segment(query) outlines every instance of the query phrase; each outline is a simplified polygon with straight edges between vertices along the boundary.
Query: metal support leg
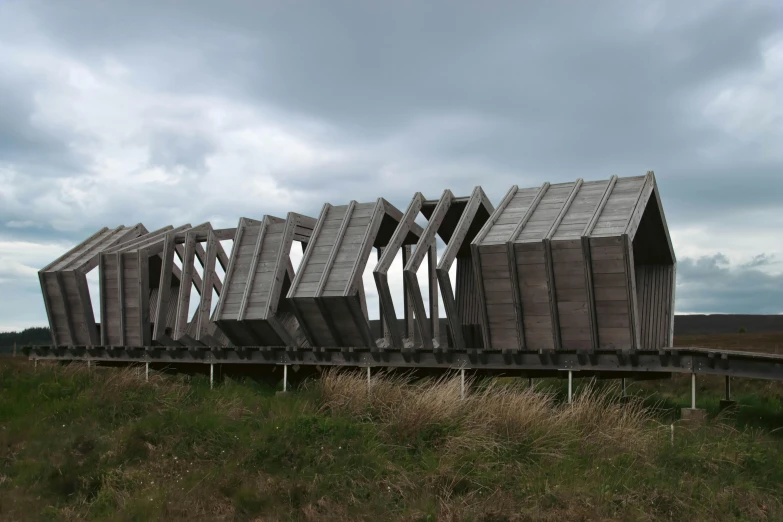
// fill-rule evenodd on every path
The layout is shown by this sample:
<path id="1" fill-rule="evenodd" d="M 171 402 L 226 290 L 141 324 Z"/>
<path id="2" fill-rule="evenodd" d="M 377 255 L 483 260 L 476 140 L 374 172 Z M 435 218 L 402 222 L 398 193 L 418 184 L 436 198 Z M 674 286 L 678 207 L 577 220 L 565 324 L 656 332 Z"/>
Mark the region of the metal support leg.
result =
<path id="1" fill-rule="evenodd" d="M 214 364 L 210 364 L 210 389 L 213 389 L 214 373 Z"/>
<path id="2" fill-rule="evenodd" d="M 462 369 L 461 370 L 461 399 L 464 400 L 465 398 L 465 372 L 464 368 Z"/>
<path id="3" fill-rule="evenodd" d="M 624 377 L 622 378 L 621 379 L 621 388 L 622 396 L 624 399 L 627 395 L 626 384 L 626 378 Z"/>
<path id="4" fill-rule="evenodd" d="M 570 369 L 568 372 L 568 404 L 572 403 L 573 393 L 573 373 Z"/>
<path id="5" fill-rule="evenodd" d="M 287 373 L 288 364 L 284 365 L 283 376 L 283 392 L 287 392 Z"/>
<path id="6" fill-rule="evenodd" d="M 149 382 L 149 362 L 146 362 L 145 367 L 145 381 Z"/>
<path id="7" fill-rule="evenodd" d="M 38 360 L 36 357 L 34 360 L 34 369 L 37 370 L 37 366 Z"/>
<path id="8" fill-rule="evenodd" d="M 368 395 L 370 394 L 371 382 L 371 369 L 368 365 L 367 370 L 367 389 Z"/>
<path id="9" fill-rule="evenodd" d="M 533 379 L 532 377 L 528 377 L 528 384 L 529 388 L 533 389 Z"/>
<path id="10" fill-rule="evenodd" d="M 726 375 L 728 376 L 725 376 L 725 400 L 730 402 L 731 398 L 731 389 L 730 376 Z"/>
<path id="11" fill-rule="evenodd" d="M 89 372 L 91 369 L 91 360 L 87 360 L 87 368 Z"/>
<path id="12" fill-rule="evenodd" d="M 696 409 L 696 377 L 695 373 L 692 374 L 691 385 L 691 409 Z"/>

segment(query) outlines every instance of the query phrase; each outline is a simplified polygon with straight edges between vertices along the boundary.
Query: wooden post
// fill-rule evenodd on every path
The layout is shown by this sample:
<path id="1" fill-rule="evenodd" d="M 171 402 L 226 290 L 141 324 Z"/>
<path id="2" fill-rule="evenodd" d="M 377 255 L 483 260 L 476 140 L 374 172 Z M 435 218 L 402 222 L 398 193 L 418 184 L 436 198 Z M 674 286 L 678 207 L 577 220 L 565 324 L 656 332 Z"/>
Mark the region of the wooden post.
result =
<path id="1" fill-rule="evenodd" d="M 570 404 L 572 403 L 573 393 L 573 373 L 570 369 L 568 372 L 568 403 Z"/>
<path id="2" fill-rule="evenodd" d="M 696 374 L 694 373 L 692 374 L 691 385 L 691 409 L 696 409 Z"/>

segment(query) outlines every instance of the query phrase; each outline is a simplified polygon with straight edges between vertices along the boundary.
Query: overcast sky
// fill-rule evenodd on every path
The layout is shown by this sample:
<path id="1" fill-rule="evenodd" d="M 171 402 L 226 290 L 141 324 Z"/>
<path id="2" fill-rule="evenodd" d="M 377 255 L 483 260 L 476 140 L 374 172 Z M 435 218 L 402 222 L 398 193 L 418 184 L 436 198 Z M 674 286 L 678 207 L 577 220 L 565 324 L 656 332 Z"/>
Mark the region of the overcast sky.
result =
<path id="1" fill-rule="evenodd" d="M 655 172 L 678 258 L 677 312 L 782 313 L 783 306 L 783 2 L 726 1 L 480 2 L 281 2 L 45 1 L 0 0 L 0 331 L 46 324 L 36 271 L 100 227 L 143 222 L 148 228 L 208 221 L 219 227 L 236 226 L 237 219 L 297 211 L 317 217 L 323 202 L 371 201 L 382 195 L 403 210 L 416 190 L 436 199 L 445 188 L 466 196 L 479 183 L 496 205 L 512 184 L 524 186 Z"/>

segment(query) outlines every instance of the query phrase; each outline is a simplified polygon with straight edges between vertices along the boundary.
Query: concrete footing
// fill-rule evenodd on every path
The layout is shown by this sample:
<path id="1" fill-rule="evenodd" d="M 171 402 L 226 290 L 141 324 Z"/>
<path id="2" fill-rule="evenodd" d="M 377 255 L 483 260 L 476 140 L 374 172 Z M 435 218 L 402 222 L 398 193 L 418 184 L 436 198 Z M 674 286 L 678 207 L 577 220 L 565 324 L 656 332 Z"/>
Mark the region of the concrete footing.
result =
<path id="1" fill-rule="evenodd" d="M 681 408 L 681 419 L 684 424 L 692 426 L 702 425 L 706 422 L 707 416 L 706 410 L 702 409 L 694 408 Z"/>
<path id="2" fill-rule="evenodd" d="M 719 407 L 720 411 L 736 407 L 737 403 L 736 401 L 723 399 L 724 400 L 720 400 Z"/>

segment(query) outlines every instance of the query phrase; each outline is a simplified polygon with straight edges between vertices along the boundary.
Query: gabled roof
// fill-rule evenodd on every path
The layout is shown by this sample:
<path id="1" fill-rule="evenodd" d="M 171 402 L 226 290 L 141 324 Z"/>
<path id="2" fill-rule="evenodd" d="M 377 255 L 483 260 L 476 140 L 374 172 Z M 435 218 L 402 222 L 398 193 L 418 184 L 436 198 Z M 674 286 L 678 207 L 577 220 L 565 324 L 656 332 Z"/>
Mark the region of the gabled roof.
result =
<path id="1" fill-rule="evenodd" d="M 472 243 L 479 245 L 492 245 L 510 242 L 522 243 L 547 239 L 554 240 L 627 235 L 633 240 L 649 201 L 653 201 L 658 209 L 672 258 L 674 254 L 661 206 L 654 174 L 650 172 L 643 176 L 623 177 L 612 176 L 609 180 L 588 181 L 578 180 L 574 182 L 555 184 L 545 183 L 539 187 L 521 189 L 514 185 Z"/>

